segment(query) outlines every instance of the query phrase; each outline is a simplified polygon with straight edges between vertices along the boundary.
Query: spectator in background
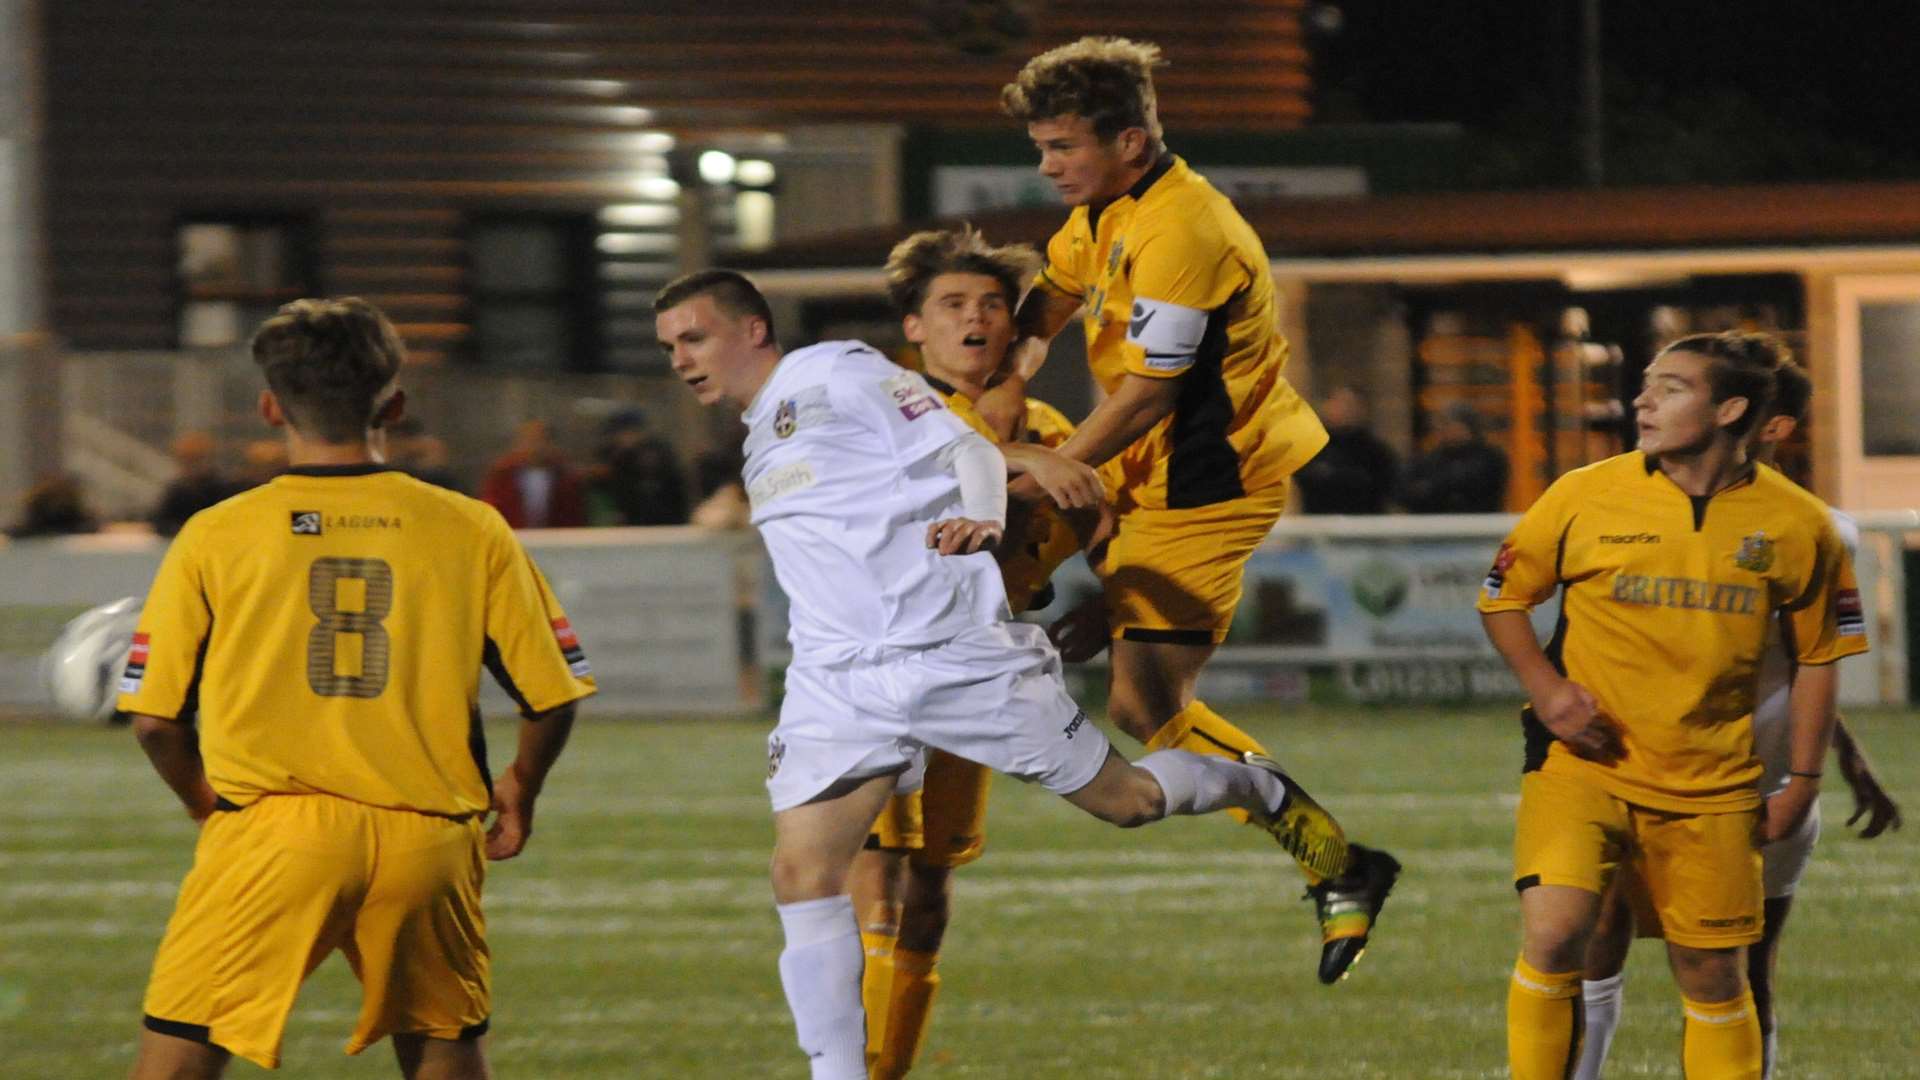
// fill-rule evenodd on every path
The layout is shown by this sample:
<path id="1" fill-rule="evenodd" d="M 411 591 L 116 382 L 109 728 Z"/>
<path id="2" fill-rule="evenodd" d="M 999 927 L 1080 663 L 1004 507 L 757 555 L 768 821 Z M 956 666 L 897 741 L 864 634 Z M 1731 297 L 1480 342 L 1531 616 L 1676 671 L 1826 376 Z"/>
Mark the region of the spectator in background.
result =
<path id="1" fill-rule="evenodd" d="M 453 491 L 466 493 L 449 465 L 449 453 L 444 441 L 426 432 L 423 424 L 411 417 L 404 417 L 387 431 L 386 463 L 425 482 Z"/>
<path id="2" fill-rule="evenodd" d="M 89 533 L 98 530 L 97 522 L 88 506 L 79 480 L 70 474 L 61 473 L 45 477 L 32 486 L 23 497 L 20 519 L 6 531 L 9 537 L 16 539 Z"/>
<path id="3" fill-rule="evenodd" d="M 481 498 L 496 508 L 514 529 L 582 526 L 586 523 L 584 500 L 579 475 L 566 463 L 563 452 L 553 443 L 548 425 L 542 420 L 529 420 L 520 426 L 514 445 L 490 466 L 482 485 Z"/>
<path id="4" fill-rule="evenodd" d="M 1320 401 L 1317 411 L 1329 434 L 1327 446 L 1295 475 L 1304 512 L 1312 514 L 1380 514 L 1386 511 L 1389 494 L 1394 490 L 1398 464 L 1394 450 L 1368 428 L 1366 401 L 1352 387 L 1336 387 Z"/>
<path id="5" fill-rule="evenodd" d="M 227 498 L 236 492 L 233 482 L 220 474 L 216 461 L 217 444 L 207 432 L 195 431 L 183 434 L 174 440 L 171 449 L 178 471 L 176 478 L 168 484 L 150 517 L 155 532 L 164 537 L 172 537 L 192 515 Z"/>
<path id="6" fill-rule="evenodd" d="M 588 522 L 595 525 L 685 525 L 689 514 L 688 494 L 682 465 L 670 442 L 650 432 L 644 410 L 629 405 L 608 417 L 587 489 Z"/>
<path id="7" fill-rule="evenodd" d="M 243 473 L 236 489 L 252 488 L 267 483 L 287 470 L 289 463 L 288 451 L 283 440 L 275 439 L 259 439 L 247 443 L 243 450 Z"/>
<path id="8" fill-rule="evenodd" d="M 1409 462 L 1399 497 L 1400 504 L 1411 513 L 1492 513 L 1504 510 L 1509 477 L 1509 461 L 1504 451 L 1485 440 L 1483 419 L 1469 403 L 1453 402 L 1441 412 L 1432 448 Z"/>

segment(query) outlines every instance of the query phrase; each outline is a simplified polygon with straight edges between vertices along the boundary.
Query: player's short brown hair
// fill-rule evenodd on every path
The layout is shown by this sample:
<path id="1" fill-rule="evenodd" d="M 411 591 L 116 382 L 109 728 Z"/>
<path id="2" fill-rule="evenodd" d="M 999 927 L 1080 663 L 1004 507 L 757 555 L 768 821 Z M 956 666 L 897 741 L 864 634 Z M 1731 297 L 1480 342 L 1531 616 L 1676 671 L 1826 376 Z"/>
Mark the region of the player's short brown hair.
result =
<path id="1" fill-rule="evenodd" d="M 889 298 L 902 316 L 919 314 L 933 279 L 945 273 L 964 273 L 990 276 L 1000 284 L 1010 307 L 1017 303 L 1026 285 L 1039 269 L 1040 257 L 1031 247 L 1017 243 L 993 248 L 971 224 L 956 229 L 920 231 L 905 238 L 893 247 L 884 266 Z"/>
<path id="2" fill-rule="evenodd" d="M 725 314 L 734 319 L 753 317 L 761 319 L 766 324 L 768 343 L 776 341 L 773 316 L 765 297 L 744 274 L 730 269 L 714 268 L 686 274 L 671 281 L 657 293 L 653 305 L 654 313 L 658 315 L 703 295 L 712 297 L 715 303 Z"/>
<path id="3" fill-rule="evenodd" d="M 1089 36 L 1034 57 L 1001 92 L 1002 110 L 1022 123 L 1079 115 L 1091 122 L 1094 133 L 1103 142 L 1110 142 L 1129 127 L 1140 127 L 1148 133 L 1150 148 L 1156 155 L 1164 143 L 1151 70 L 1165 64 L 1158 46 L 1116 37 Z"/>
<path id="4" fill-rule="evenodd" d="M 1801 364 L 1787 359 L 1775 371 L 1776 382 L 1775 395 L 1771 408 L 1771 415 L 1784 416 L 1799 424 L 1805 422 L 1809 409 L 1813 388 L 1810 376 Z"/>
<path id="5" fill-rule="evenodd" d="M 1743 437 L 1768 415 L 1776 393 L 1776 372 L 1780 365 L 1792 362 L 1788 347 L 1775 335 L 1759 332 L 1728 331 L 1690 335 L 1674 341 L 1661 350 L 1660 355 L 1683 351 L 1705 356 L 1709 362 L 1708 376 L 1711 398 L 1715 404 L 1743 396 L 1748 402 L 1748 409 L 1731 427 L 1731 434 Z"/>
<path id="6" fill-rule="evenodd" d="M 406 355 L 397 330 L 378 308 L 357 296 L 335 299 L 302 299 L 286 304 L 262 324 L 251 341 L 251 353 L 290 423 L 303 434 L 330 443 L 354 442 L 364 436 L 384 402 L 384 392 L 393 383 Z"/>

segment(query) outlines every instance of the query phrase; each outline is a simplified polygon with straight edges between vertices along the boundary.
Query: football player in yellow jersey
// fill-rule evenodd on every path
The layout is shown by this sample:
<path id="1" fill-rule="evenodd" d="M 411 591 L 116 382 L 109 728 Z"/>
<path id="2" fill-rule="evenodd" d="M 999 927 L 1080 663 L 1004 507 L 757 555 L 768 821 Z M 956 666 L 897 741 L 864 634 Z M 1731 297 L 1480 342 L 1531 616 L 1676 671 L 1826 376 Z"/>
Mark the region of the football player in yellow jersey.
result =
<path id="1" fill-rule="evenodd" d="M 1865 651 L 1864 624 L 1850 562 L 1825 506 L 1776 472 L 1749 460 L 1747 447 L 1772 398 L 1781 349 L 1771 337 L 1730 333 L 1682 338 L 1656 356 L 1635 403 L 1640 448 L 1564 475 L 1528 511 L 1500 549 L 1479 603 L 1488 636 L 1526 688 L 1528 750 L 1517 817 L 1514 882 L 1520 896 L 1523 943 L 1507 993 L 1509 1059 L 1515 1080 L 1571 1076 L 1581 1051 L 1583 957 L 1609 880 L 1624 862 L 1644 884 L 1664 931 L 1684 1013 L 1683 1068 L 1689 1080 L 1757 1080 L 1762 1070 L 1762 1033 L 1745 975 L 1744 948 L 1761 938 L 1763 913 L 1760 844 L 1797 830 L 1815 799 L 1833 722 L 1838 659 Z M 1786 787 L 1761 802 L 1752 728 L 1758 667 L 1775 618 L 1788 630 L 1797 664 L 1789 680 L 1790 770 Z M 1527 611 L 1562 590 L 1559 625 L 1546 649 L 1536 639 Z"/>
<path id="2" fill-rule="evenodd" d="M 991 770 L 943 751 L 930 750 L 922 791 L 894 796 L 856 862 L 851 887 L 867 958 L 863 979 L 872 1080 L 905 1077 L 923 1045 L 931 1007 L 941 981 L 936 966 L 949 914 L 952 870 L 978 859 L 984 847 L 984 821 Z M 1024 410 L 996 428 L 972 404 L 1000 374 L 1016 333 L 1012 319 L 1016 298 L 1039 264 L 1037 254 L 1023 246 L 990 247 L 977 230 L 918 232 L 897 244 L 885 265 L 890 297 L 902 316 L 906 337 L 920 349 L 925 376 L 958 417 L 1017 459 L 1027 443 L 1054 448 L 1068 440 L 1074 428 L 1056 409 L 1034 398 L 1024 400 Z M 1014 614 L 1048 603 L 1042 596 L 1054 569 L 1095 537 L 1099 513 L 1064 512 L 1045 501 L 1012 506 L 1007 536 L 996 552 Z"/>
<path id="3" fill-rule="evenodd" d="M 1266 761 L 1261 744 L 1196 698 L 1198 674 L 1226 634 L 1241 596 L 1245 564 L 1284 510 L 1289 477 L 1326 445 L 1327 431 L 1281 373 L 1287 359 L 1267 257 L 1258 237 L 1229 201 L 1164 146 L 1151 72 L 1161 61 L 1158 47 L 1116 38 L 1086 38 L 1035 57 L 1002 92 L 1003 109 L 1026 126 L 1041 155 L 1040 169 L 1074 210 L 1048 245 L 1045 264 L 1017 312 L 1021 331 L 1044 342 L 1081 314 L 1091 371 L 1106 396 L 1061 448 L 1063 454 L 1102 468 L 1118 512 L 1115 534 L 1093 566 L 1103 583 L 1104 608 L 1079 611 L 1056 627 L 1056 638 L 1069 661 L 1111 646 L 1110 719 L 1152 749 L 1173 748 Z M 1348 842 L 1338 823 L 1301 790 L 1278 819 L 1262 823 L 1303 866 L 1322 929 L 1321 982 L 1335 983 L 1359 957 L 1400 869 L 1391 855 Z M 1026 353 L 1027 362 L 979 404 L 990 421 L 1016 412 L 1040 353 Z"/>
<path id="4" fill-rule="evenodd" d="M 382 428 L 402 415 L 401 343 L 391 324 L 369 303 L 349 299 L 294 301 L 260 327 L 251 348 L 268 385 L 259 398 L 262 417 L 285 430 L 291 467 L 286 474 L 193 516 L 168 549 L 146 602 L 119 700 L 151 762 L 200 828 L 195 855 L 153 966 L 134 1078 L 218 1077 L 232 1055 L 277 1068 L 285 1022 L 303 978 L 334 949 L 345 953 L 364 990 L 348 1054 L 391 1036 L 403 1076 L 476 1079 L 490 1075 L 483 1042 L 490 1015 L 489 959 L 480 896 L 486 859 L 513 858 L 531 835 L 536 797 L 568 737 L 576 702 L 595 690 L 577 638 L 547 584 L 497 512 L 482 503 L 384 468 L 377 449 Z M 516 760 L 490 780 L 477 704 L 478 674 L 484 665 L 522 709 Z"/>

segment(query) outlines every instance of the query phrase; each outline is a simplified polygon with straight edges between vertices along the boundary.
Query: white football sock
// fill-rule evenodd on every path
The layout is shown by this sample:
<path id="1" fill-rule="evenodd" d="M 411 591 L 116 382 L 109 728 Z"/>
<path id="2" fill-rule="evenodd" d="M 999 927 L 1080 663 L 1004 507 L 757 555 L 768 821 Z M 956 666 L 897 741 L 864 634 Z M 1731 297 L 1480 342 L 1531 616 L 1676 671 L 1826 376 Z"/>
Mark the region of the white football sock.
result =
<path id="1" fill-rule="evenodd" d="M 1621 1016 L 1624 984 L 1624 972 L 1608 978 L 1582 981 L 1585 1028 L 1581 1058 L 1574 1075 L 1574 1080 L 1599 1080 Z"/>
<path id="2" fill-rule="evenodd" d="M 1271 772 L 1226 758 L 1166 748 L 1146 755 L 1134 763 L 1154 775 L 1163 792 L 1166 816 L 1206 814 L 1235 806 L 1263 818 L 1280 806 L 1286 792 L 1285 784 Z"/>
<path id="3" fill-rule="evenodd" d="M 861 995 L 864 957 L 850 895 L 776 905 L 785 933 L 786 945 L 779 959 L 779 969 L 801 1049 L 810 1056 L 812 1080 L 867 1080 L 865 1017 Z"/>

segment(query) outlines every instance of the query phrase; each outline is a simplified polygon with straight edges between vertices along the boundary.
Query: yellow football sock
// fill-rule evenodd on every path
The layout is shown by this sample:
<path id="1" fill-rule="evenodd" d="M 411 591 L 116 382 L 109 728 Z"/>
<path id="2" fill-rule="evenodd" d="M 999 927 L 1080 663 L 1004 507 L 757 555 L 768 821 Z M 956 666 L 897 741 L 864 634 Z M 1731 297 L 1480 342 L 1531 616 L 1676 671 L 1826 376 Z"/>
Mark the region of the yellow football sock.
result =
<path id="1" fill-rule="evenodd" d="M 939 953 L 896 948 L 893 959 L 894 976 L 888 1008 L 887 1032 L 877 1060 L 871 1066 L 870 1080 L 897 1080 L 906 1076 L 917 1060 L 924 1044 L 932 1008 L 941 980 L 937 969 Z"/>
<path id="2" fill-rule="evenodd" d="M 1683 1071 L 1687 1080 L 1761 1080 L 1763 1067 L 1763 1037 L 1751 992 L 1745 992 L 1738 998 L 1718 1003 L 1703 1003 L 1684 997 Z"/>
<path id="3" fill-rule="evenodd" d="M 1581 998 L 1581 971 L 1551 974 L 1538 971 L 1521 958 L 1517 959 L 1509 986 L 1507 1024 L 1510 1069 L 1512 1080 L 1562 1080 L 1572 1074 L 1579 1057 L 1584 1025 L 1584 1007 Z"/>
<path id="4" fill-rule="evenodd" d="M 862 927 L 860 936 L 865 956 L 865 964 L 862 977 L 862 1000 L 866 1015 L 867 1048 L 866 1057 L 870 1067 L 880 1053 L 888 1030 L 890 996 L 895 974 L 895 945 L 897 925 L 868 925 Z"/>
<path id="5" fill-rule="evenodd" d="M 1145 745 L 1147 752 L 1175 748 L 1197 753 L 1240 759 L 1244 752 L 1267 753 L 1259 742 L 1196 699 L 1164 724 Z M 1248 822 L 1249 816 L 1245 810 L 1235 807 L 1224 811 L 1242 824 Z"/>
<path id="6" fill-rule="evenodd" d="M 1165 723 L 1145 745 L 1148 752 L 1172 748 L 1238 760 L 1246 752 L 1268 754 L 1261 743 L 1196 699 Z M 1296 803 L 1297 809 L 1323 820 L 1315 822 L 1309 831 L 1316 835 L 1342 835 L 1342 829 L 1334 818 L 1302 791 Z M 1311 884 L 1317 884 L 1323 879 L 1321 874 L 1302 863 L 1301 870 Z M 1229 808 L 1225 812 L 1241 823 L 1249 822 L 1248 812 L 1238 808 Z"/>

